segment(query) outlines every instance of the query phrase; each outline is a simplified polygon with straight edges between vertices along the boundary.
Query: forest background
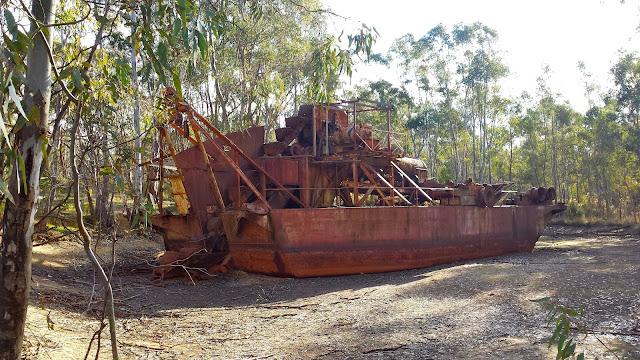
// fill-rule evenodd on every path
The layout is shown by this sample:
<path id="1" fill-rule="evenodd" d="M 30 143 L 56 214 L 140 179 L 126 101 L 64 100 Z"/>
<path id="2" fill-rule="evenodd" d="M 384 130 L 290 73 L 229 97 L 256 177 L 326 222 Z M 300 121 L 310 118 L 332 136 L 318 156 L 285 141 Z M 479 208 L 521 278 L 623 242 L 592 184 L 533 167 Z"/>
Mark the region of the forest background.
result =
<path id="1" fill-rule="evenodd" d="M 150 210 L 155 199 L 147 197 L 144 178 L 136 164 L 154 157 L 157 135 L 154 126 L 162 115 L 158 100 L 166 86 L 176 86 L 201 114 L 224 131 L 234 131 L 254 125 L 266 125 L 268 136 L 301 104 L 315 101 L 308 87 L 318 81 L 318 48 L 327 47 L 358 64 L 376 62 L 400 72 L 400 80 L 368 79 L 360 72 L 359 83 L 345 91 L 337 70 L 325 76 L 326 91 L 330 101 L 359 97 L 391 104 L 394 130 L 406 134 L 402 138 L 406 154 L 426 161 L 431 176 L 438 180 L 460 182 L 470 177 L 481 183 L 510 181 L 518 191 L 535 186 L 555 186 L 560 200 L 570 205 L 565 217 L 637 222 L 640 191 L 638 183 L 640 72 L 638 53 L 623 50 L 610 70 L 613 82 L 602 90 L 583 61 L 575 65 L 582 73 L 584 94 L 590 109 L 580 113 L 549 87 L 554 71 L 548 66 L 542 66 L 536 88 L 520 93 L 504 93 L 499 84 L 509 73 L 509 64 L 503 62 L 499 34 L 486 23 L 461 23 L 448 28 L 441 24 L 420 34 L 411 34 L 395 39 L 386 51 L 358 57 L 328 30 L 328 20 L 339 17 L 315 1 L 275 1 L 160 2 L 156 4 L 117 2 L 112 4 L 65 1 L 57 6 L 51 46 L 52 58 L 57 67 L 53 83 L 51 119 L 46 140 L 46 164 L 43 168 L 39 214 L 57 216 L 51 212 L 69 192 L 68 137 L 76 105 L 68 92 L 83 93 L 80 130 L 80 179 L 88 213 L 93 220 L 109 226 L 119 202 L 127 208 Z M 19 105 L 22 94 L 29 19 L 18 1 L 3 5 L 2 102 L 3 164 L 0 185 L 3 207 L 9 195 L 9 176 L 21 170 L 20 158 L 11 152 L 12 137 L 28 119 Z M 363 24 L 363 31 L 377 36 L 376 29 Z M 375 126 L 381 127 L 383 119 L 367 118 Z M 85 57 L 96 43 L 95 54 L 89 62 Z M 102 25 L 103 34 L 99 40 L 94 37 Z"/>
<path id="2" fill-rule="evenodd" d="M 503 61 L 498 31 L 480 22 L 440 25 L 395 39 L 389 48 L 375 54 L 371 46 L 379 35 L 375 28 L 361 23 L 355 32 L 336 37 L 328 26 L 328 20 L 338 16 L 314 0 L 233 0 L 89 1 L 11 0 L 0 5 L 2 37 L 0 45 L 0 207 L 2 222 L 0 285 L 0 310 L 24 308 L 20 316 L 5 312 L 0 348 L 20 350 L 12 329 L 23 328 L 29 290 L 32 233 L 54 226 L 73 234 L 79 226 L 86 249 L 92 241 L 80 222 L 82 208 L 88 221 L 102 231 L 112 226 L 120 213 L 128 226 L 146 225 L 157 201 L 140 162 L 158 157 L 158 126 L 165 117 L 161 96 L 168 86 L 174 87 L 197 111 L 224 132 L 240 130 L 249 126 L 265 125 L 268 141 L 286 116 L 296 114 L 299 105 L 360 97 L 393 105 L 392 124 L 407 155 L 424 159 L 431 177 L 439 181 L 514 182 L 514 189 L 525 190 L 533 186 L 554 186 L 559 200 L 568 204 L 564 219 L 574 221 L 638 222 L 640 198 L 640 58 L 635 51 L 621 51 L 610 71 L 612 81 L 601 89 L 583 61 L 579 63 L 588 110 L 577 111 L 550 87 L 553 70 L 544 65 L 534 88 L 522 93 L 504 93 L 499 84 L 509 73 L 509 65 Z M 367 62 L 395 68 L 401 73 L 398 81 L 363 79 L 351 90 L 344 90 L 343 83 L 356 66 Z M 359 118 L 381 129 L 385 120 L 371 114 Z M 179 151 L 189 145 L 178 135 L 173 139 Z"/>

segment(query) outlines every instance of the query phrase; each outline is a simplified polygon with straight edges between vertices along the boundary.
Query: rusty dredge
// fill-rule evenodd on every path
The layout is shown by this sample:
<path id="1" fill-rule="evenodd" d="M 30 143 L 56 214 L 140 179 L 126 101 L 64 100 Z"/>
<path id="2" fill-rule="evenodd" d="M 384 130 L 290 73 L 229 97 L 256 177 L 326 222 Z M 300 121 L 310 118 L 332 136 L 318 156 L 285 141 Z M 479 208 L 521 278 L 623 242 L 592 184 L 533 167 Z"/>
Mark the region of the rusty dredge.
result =
<path id="1" fill-rule="evenodd" d="M 531 251 L 551 216 L 566 209 L 563 204 L 553 204 L 556 194 L 553 188 L 534 188 L 523 194 L 505 190 L 509 184 L 475 184 L 470 179 L 461 184 L 440 184 L 427 178 L 426 166 L 422 161 L 405 157 L 394 143 L 397 134 L 390 130 L 390 106 L 365 100 L 345 101 L 324 106 L 301 105 L 297 116 L 286 118 L 286 127 L 275 130 L 277 142 L 264 143 L 265 131 L 264 127 L 252 127 L 240 132 L 224 134 L 178 97 L 174 90 L 167 89 L 165 99 L 169 117 L 159 128 L 160 157 L 146 163 L 156 182 L 169 182 L 178 214 L 169 213 L 163 206 L 163 191 L 157 193 L 159 215 L 152 217 L 152 224 L 163 236 L 166 249 L 156 276 L 193 269 L 224 272 L 229 265 L 245 271 L 282 276 L 306 277 L 379 272 L 426 267 L 431 265 L 516 252 Z M 386 130 L 379 131 L 367 124 L 358 122 L 358 115 L 376 110 L 387 116 Z M 169 127 L 184 136 L 194 146 L 177 153 L 168 133 Z"/>

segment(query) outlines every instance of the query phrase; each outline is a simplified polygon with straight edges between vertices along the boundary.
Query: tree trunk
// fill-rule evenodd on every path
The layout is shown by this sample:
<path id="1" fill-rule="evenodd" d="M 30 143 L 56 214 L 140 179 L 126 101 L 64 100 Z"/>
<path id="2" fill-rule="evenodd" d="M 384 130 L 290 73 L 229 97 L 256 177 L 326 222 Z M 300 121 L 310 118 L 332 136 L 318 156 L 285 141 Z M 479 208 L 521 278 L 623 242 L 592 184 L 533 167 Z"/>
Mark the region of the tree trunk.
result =
<path id="1" fill-rule="evenodd" d="M 119 359 L 116 335 L 116 324 L 114 310 L 113 294 L 110 281 L 91 248 L 91 238 L 85 227 L 83 220 L 83 212 L 80 204 L 78 167 L 76 161 L 76 137 L 79 124 L 82 104 L 78 105 L 71 133 L 70 159 L 73 181 L 74 203 L 76 214 L 76 219 L 78 227 L 78 231 L 83 241 L 83 247 L 92 265 L 102 284 L 105 291 L 105 310 L 109 323 L 109 327 L 111 339 L 112 357 L 115 360 Z"/>
<path id="2" fill-rule="evenodd" d="M 15 170 L 9 184 L 15 203 L 7 202 L 4 216 L 2 221 L 3 235 L 0 253 L 0 320 L 0 359 L 20 359 L 30 289 L 33 224 L 39 190 L 40 173 L 43 156 L 42 150 L 44 146 L 43 137 L 47 135 L 49 106 L 51 93 L 51 69 L 44 38 L 46 34 L 33 36 L 33 43 L 27 54 L 27 66 L 24 106 L 26 113 L 33 117 L 33 121 L 28 123 L 15 134 L 16 149 L 24 162 L 24 172 L 19 179 Z M 52 22 L 55 9 L 55 0 L 33 0 L 31 10 L 36 19 L 46 25 Z M 35 32 L 38 28 L 37 24 L 31 23 L 31 32 Z M 47 42 L 51 43 L 51 35 L 54 31 L 48 31 Z M 26 182 L 26 188 L 18 185 Z"/>
<path id="3" fill-rule="evenodd" d="M 142 177 L 143 179 L 142 167 L 136 165 L 142 163 L 142 155 L 140 151 L 141 145 L 140 113 L 140 106 L 138 88 L 138 82 L 136 56 L 135 37 L 135 22 L 136 20 L 135 11 L 131 11 L 132 33 L 132 44 L 131 57 L 132 79 L 134 90 L 133 124 L 136 137 L 134 143 L 134 155 L 136 163 L 134 166 L 134 182 L 133 186 L 134 200 L 134 212 L 138 212 L 141 207 L 142 201 Z"/>
<path id="4" fill-rule="evenodd" d="M 60 121 L 55 121 L 53 133 L 52 131 L 53 140 L 52 144 L 48 147 L 47 151 L 50 159 L 51 159 L 50 176 L 50 182 L 51 182 L 48 196 L 46 206 L 44 210 L 44 214 L 49 213 L 55 200 L 55 196 L 58 185 L 58 177 L 59 171 L 58 167 L 59 159 L 59 151 L 61 143 L 59 131 L 60 125 Z M 56 113 L 59 114 L 62 109 L 61 98 L 58 96 L 56 100 Z M 53 157 L 52 154 L 56 154 Z"/>
<path id="5" fill-rule="evenodd" d="M 99 192 L 100 196 L 97 206 L 98 206 L 98 215 L 100 226 L 103 228 L 111 228 L 113 216 L 109 210 L 109 202 L 111 195 L 110 196 L 109 177 L 112 175 L 102 174 L 102 179 Z M 108 137 L 107 138 L 108 130 L 105 125 L 102 135 L 102 153 L 103 157 L 102 164 L 103 168 L 109 167 L 109 158 Z M 141 167 L 136 166 L 136 173 Z"/>

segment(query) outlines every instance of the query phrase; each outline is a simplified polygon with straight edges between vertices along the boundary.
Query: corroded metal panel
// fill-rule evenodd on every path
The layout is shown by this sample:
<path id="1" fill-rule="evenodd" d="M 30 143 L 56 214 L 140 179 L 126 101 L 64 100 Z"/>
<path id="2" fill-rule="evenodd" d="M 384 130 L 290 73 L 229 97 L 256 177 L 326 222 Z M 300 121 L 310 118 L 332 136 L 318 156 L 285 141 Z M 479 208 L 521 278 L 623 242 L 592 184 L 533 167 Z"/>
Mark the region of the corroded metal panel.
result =
<path id="1" fill-rule="evenodd" d="M 273 175 L 273 177 L 281 183 L 287 185 L 299 185 L 300 181 L 299 172 L 299 158 L 292 158 L 275 157 L 271 158 L 261 158 L 264 169 L 268 172 Z"/>
<path id="2" fill-rule="evenodd" d="M 177 166 L 181 168 L 184 179 L 183 184 L 191 204 L 191 210 L 204 225 L 208 216 L 217 206 L 208 175 L 208 169 L 202 158 L 202 154 L 197 147 L 193 147 L 176 154 Z M 244 131 L 227 134 L 228 137 L 250 157 L 255 158 L 262 156 L 262 145 L 264 137 L 264 127 L 255 127 Z M 211 142 L 207 141 L 204 146 L 208 153 L 214 158 L 213 165 L 218 186 L 223 190 L 221 194 L 226 205 L 230 200 L 229 190 L 235 188 L 236 176 L 230 166 L 223 164 L 222 160 L 216 161 L 216 152 Z M 241 158 L 238 165 L 245 171 L 252 167 L 247 161 Z M 215 142 L 222 146 L 223 142 L 217 138 Z"/>
<path id="3" fill-rule="evenodd" d="M 235 266 L 243 270 L 284 276 L 305 277 L 380 272 L 425 267 L 433 265 L 516 252 L 531 251 L 539 237 L 552 208 L 547 206 L 531 206 L 525 207 L 506 206 L 490 208 L 466 207 L 399 207 L 317 209 L 291 209 L 273 210 L 271 214 L 275 230 L 275 244 L 251 244 L 251 239 L 259 240 L 254 237 L 245 237 L 240 233 L 241 243 L 231 245 Z"/>
<path id="4" fill-rule="evenodd" d="M 156 215 L 151 218 L 152 225 L 156 230 L 160 231 L 163 235 L 166 250 L 177 250 L 190 242 L 191 239 L 199 237 L 203 234 L 202 229 L 198 220 L 194 215 Z"/>

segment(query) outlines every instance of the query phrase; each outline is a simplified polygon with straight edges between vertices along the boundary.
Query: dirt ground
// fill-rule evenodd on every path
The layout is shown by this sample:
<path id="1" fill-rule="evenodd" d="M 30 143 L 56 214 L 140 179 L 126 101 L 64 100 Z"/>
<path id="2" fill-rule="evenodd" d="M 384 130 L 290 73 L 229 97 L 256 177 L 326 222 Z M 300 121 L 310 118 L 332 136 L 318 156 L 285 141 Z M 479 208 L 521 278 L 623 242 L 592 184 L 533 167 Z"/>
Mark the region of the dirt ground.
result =
<path id="1" fill-rule="evenodd" d="M 532 253 L 510 255 L 401 272 L 307 279 L 276 278 L 233 271 L 195 285 L 183 279 L 166 280 L 162 286 L 152 281 L 149 270 L 162 246 L 158 238 L 126 235 L 118 237 L 116 244 L 117 259 L 114 274 L 119 350 L 123 359 L 470 359 L 553 359 L 556 354 L 546 346 L 553 330 L 546 326 L 545 314 L 530 300 L 550 296 L 560 304 L 586 310 L 581 322 L 594 332 L 589 336 L 575 332 L 579 351 L 585 351 L 587 358 L 615 359 L 624 353 L 605 353 L 608 348 L 619 348 L 640 359 L 640 234 L 631 229 L 554 226 L 542 237 Z M 102 311 L 101 290 L 79 244 L 72 241 L 61 241 L 34 248 L 33 287 L 25 336 L 25 356 L 30 359 L 84 359 L 91 338 L 100 325 L 97 315 Z M 105 329 L 99 359 L 110 359 L 109 336 Z M 110 256 L 110 240 L 104 239 L 98 245 L 98 251 L 105 260 Z M 95 340 L 88 358 L 95 358 Z"/>

